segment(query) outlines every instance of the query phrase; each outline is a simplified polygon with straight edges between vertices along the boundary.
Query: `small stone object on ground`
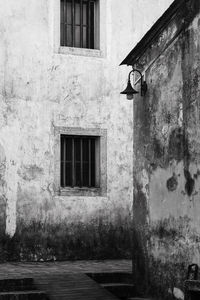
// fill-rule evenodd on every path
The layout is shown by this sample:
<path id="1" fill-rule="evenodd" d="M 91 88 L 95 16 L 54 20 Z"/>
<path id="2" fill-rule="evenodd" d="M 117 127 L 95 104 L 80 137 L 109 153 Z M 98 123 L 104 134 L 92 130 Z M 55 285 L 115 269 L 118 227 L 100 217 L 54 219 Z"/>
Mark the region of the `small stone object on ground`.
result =
<path id="1" fill-rule="evenodd" d="M 173 290 L 173 295 L 175 298 L 176 299 L 180 300 L 184 300 L 184 293 L 178 288 L 174 287 Z"/>

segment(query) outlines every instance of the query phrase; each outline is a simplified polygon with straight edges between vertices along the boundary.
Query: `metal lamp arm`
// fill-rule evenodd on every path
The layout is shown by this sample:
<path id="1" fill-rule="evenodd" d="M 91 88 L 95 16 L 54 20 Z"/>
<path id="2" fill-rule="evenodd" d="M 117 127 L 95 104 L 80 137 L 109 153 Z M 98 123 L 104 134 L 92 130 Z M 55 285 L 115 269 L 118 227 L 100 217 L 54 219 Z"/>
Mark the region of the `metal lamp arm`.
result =
<path id="1" fill-rule="evenodd" d="M 132 69 L 132 72 L 138 72 L 139 73 L 141 78 L 143 78 L 143 77 L 142 73 L 138 70 L 136 69 Z"/>
<path id="2" fill-rule="evenodd" d="M 132 69 L 129 73 L 128 78 L 129 82 L 130 80 L 131 73 L 138 72 L 140 76 L 141 88 L 141 96 L 144 96 L 145 95 L 147 90 L 147 86 L 146 81 L 143 81 L 143 77 L 142 73 L 138 70 L 136 69 Z"/>

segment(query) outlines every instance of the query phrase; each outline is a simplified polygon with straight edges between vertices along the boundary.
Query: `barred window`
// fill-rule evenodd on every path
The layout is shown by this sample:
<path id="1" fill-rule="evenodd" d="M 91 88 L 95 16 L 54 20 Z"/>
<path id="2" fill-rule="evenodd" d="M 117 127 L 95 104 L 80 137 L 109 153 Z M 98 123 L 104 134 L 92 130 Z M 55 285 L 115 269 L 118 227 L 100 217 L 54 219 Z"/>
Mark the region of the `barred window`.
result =
<path id="1" fill-rule="evenodd" d="M 65 135 L 61 135 L 61 177 L 61 187 L 95 187 L 99 187 L 99 141 L 100 137 L 90 136 L 79 136 Z"/>
<path id="2" fill-rule="evenodd" d="M 61 18 L 61 46 L 76 47 L 81 48 L 98 49 L 98 42 L 97 38 L 98 34 L 98 0 L 61 0 L 61 14 L 60 12 Z"/>

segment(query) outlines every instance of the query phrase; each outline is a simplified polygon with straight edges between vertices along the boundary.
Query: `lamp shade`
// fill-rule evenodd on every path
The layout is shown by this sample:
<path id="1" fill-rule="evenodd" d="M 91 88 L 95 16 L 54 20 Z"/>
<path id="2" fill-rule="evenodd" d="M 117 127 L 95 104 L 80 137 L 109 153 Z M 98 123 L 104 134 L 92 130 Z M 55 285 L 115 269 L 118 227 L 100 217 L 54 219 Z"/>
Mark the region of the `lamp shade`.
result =
<path id="1" fill-rule="evenodd" d="M 127 99 L 131 100 L 132 98 L 133 100 L 133 95 L 135 94 L 139 94 L 137 93 L 139 92 L 134 89 L 133 88 L 131 84 L 130 80 L 128 80 L 127 86 L 125 90 L 120 93 L 121 94 L 123 94 L 127 95 Z"/>

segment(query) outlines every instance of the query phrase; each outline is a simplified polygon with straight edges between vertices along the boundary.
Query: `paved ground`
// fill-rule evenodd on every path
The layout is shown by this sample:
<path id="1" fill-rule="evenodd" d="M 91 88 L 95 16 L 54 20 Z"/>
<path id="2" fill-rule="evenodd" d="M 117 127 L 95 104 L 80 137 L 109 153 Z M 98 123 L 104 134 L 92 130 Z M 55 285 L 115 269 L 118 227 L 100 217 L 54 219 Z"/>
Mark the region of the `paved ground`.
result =
<path id="1" fill-rule="evenodd" d="M 103 261 L 77 261 L 71 262 L 73 261 L 57 262 L 46 262 L 38 263 L 40 262 L 24 263 L 4 263 L 0 264 L 0 278 L 11 277 L 16 277 L 26 275 L 30 276 L 40 274 L 50 274 L 61 273 L 59 274 L 68 273 L 84 273 L 107 272 L 132 272 L 132 267 L 131 260 L 107 260 Z"/>
<path id="2" fill-rule="evenodd" d="M 112 272 L 131 272 L 131 260 L 107 260 L 105 261 L 90 261 L 60 262 L 38 263 L 6 263 L 0 264 L 0 279 L 8 278 L 12 278 L 33 277 L 38 289 L 46 291 L 50 300 L 101 300 L 113 300 L 118 299 L 102 288 L 95 282 L 85 275 L 85 273 Z"/>

